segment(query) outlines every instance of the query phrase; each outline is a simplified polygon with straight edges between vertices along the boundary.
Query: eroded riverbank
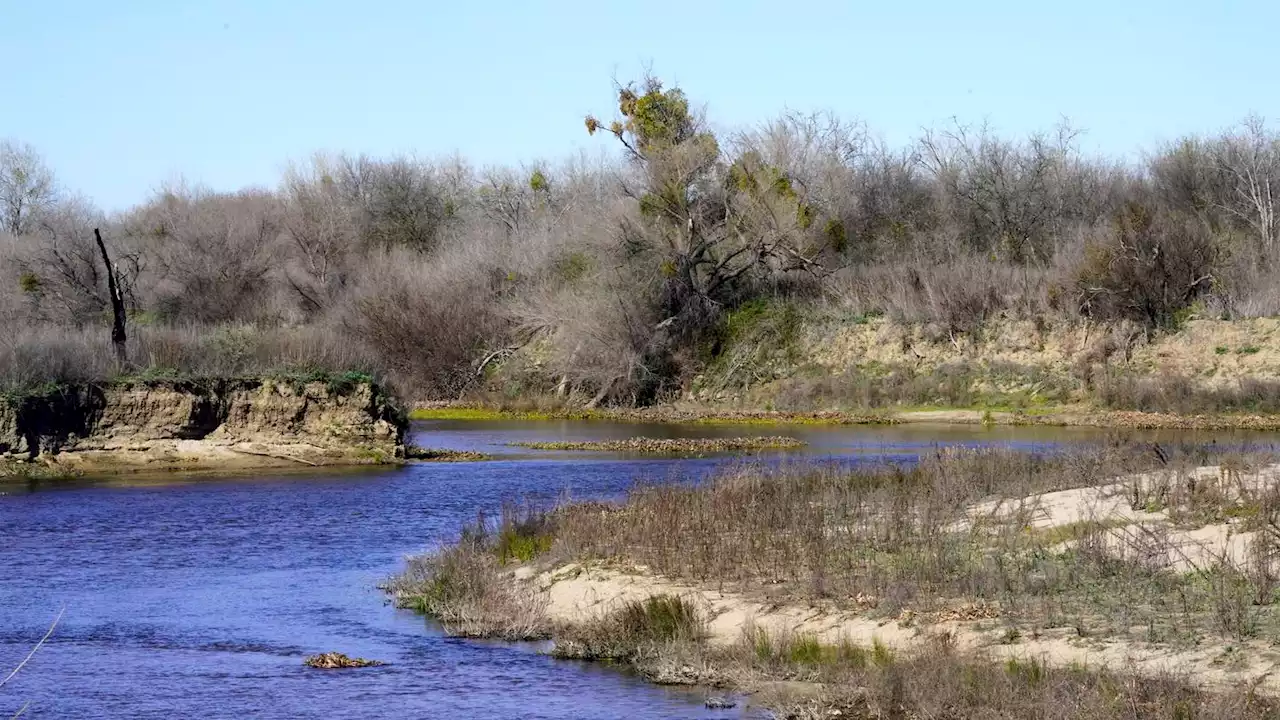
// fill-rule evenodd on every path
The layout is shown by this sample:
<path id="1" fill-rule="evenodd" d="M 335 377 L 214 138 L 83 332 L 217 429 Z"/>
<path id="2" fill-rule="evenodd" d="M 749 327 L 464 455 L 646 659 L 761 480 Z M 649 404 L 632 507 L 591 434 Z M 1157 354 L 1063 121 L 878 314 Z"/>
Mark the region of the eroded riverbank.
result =
<path id="1" fill-rule="evenodd" d="M 93 473 L 180 470 L 242 471 L 252 469 L 377 464 L 403 459 L 407 420 L 383 387 L 363 375 L 242 379 L 139 380 L 55 387 L 20 396 L 0 396 L 0 473 L 44 477 Z"/>

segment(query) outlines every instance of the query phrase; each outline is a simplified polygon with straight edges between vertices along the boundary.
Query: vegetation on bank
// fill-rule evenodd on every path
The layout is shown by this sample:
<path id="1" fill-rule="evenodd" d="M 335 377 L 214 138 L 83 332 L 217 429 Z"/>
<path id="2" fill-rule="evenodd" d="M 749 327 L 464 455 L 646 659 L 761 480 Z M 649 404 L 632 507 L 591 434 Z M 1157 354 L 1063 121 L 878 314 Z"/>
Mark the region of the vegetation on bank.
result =
<path id="1" fill-rule="evenodd" d="M 1097 720 L 1191 718 L 1202 720 L 1274 718 L 1280 709 L 1275 700 L 1257 695 L 1247 686 L 1225 691 L 1207 691 L 1195 687 L 1176 674 L 1148 677 L 1082 666 L 1057 667 L 1032 659 L 995 663 L 961 653 L 942 635 L 926 648 L 910 654 L 897 654 L 883 645 L 861 647 L 847 643 L 824 645 L 807 636 L 772 636 L 756 631 L 729 648 L 712 650 L 706 662 L 750 683 L 784 680 L 812 685 L 773 685 L 752 697 L 753 703 L 772 709 L 779 718 L 803 719 L 832 717 L 867 718 L 975 718 L 1070 720 Z"/>
<path id="2" fill-rule="evenodd" d="M 1280 415 L 1245 412 L 1179 414 L 1175 413 L 1110 410 L 1083 405 L 1067 405 L 1030 408 L 952 408 L 943 406 L 886 408 L 875 411 L 850 412 L 837 410 L 809 411 L 746 410 L 698 406 L 691 407 L 607 408 L 586 411 L 571 409 L 564 411 L 546 410 L 535 413 L 491 407 L 428 408 L 411 411 L 410 418 L 417 420 L 453 419 L 542 421 L 553 420 L 587 420 L 613 422 L 770 426 L 801 425 L 889 425 L 907 423 L 947 423 L 951 424 L 1075 426 L 1127 429 L 1227 430 L 1280 431 Z"/>
<path id="3" fill-rule="evenodd" d="M 10 179 L 0 209 L 0 388 L 21 389 L 150 373 L 198 377 L 259 376 L 285 366 L 356 370 L 390 382 L 410 399 L 557 397 L 574 406 L 646 406 L 684 396 L 703 378 L 730 388 L 760 383 L 764 365 L 806 361 L 797 340 L 816 317 L 839 316 L 847 326 L 883 320 L 921 329 L 935 348 L 959 348 L 994 322 L 1017 318 L 1047 325 L 1091 323 L 1150 338 L 1185 328 L 1190 319 L 1270 317 L 1277 313 L 1274 200 L 1260 189 L 1280 183 L 1280 145 L 1275 130 L 1254 118 L 1217 134 L 1174 139 L 1135 160 L 1087 156 L 1070 127 L 1013 139 L 986 127 L 939 126 L 901 147 L 889 147 L 855 121 L 793 113 L 757 126 L 714 133 L 691 95 L 647 77 L 619 88 L 610 117 L 588 117 L 585 128 L 615 152 L 600 159 L 479 171 L 462 161 L 327 155 L 294 165 L 275 188 L 223 192 L 172 184 L 130 210 L 108 216 L 60 185 L 35 150 L 6 140 L 0 172 Z M 1016 394 L 993 402 L 959 380 L 900 369 L 837 380 L 811 379 L 813 405 L 1018 405 Z M 101 227 L 130 325 L 126 363 L 120 368 L 108 346 L 109 290 L 92 229 Z M 1163 408 L 1158 393 L 1105 392 L 1106 404 L 1143 409 L 1219 408 L 1220 398 L 1193 395 Z M 1271 410 L 1246 387 L 1231 408 Z M 1133 367 L 1139 379 L 1154 377 L 1149 367 Z M 1121 346 L 1106 361 L 1127 360 Z"/>
<path id="4" fill-rule="evenodd" d="M 247 325 L 206 328 L 139 325 L 130 328 L 130 354 L 126 365 L 120 366 L 113 357 L 108 336 L 96 327 L 86 326 L 71 330 L 51 326 L 19 329 L 0 346 L 0 391 L 9 395 L 44 394 L 68 386 L 92 384 L 113 385 L 148 385 L 168 383 L 201 383 L 213 380 L 268 379 L 299 385 L 320 382 L 339 394 L 360 383 L 385 384 L 386 376 L 372 360 L 339 344 L 333 336 L 311 328 L 271 331 Z"/>
<path id="5" fill-rule="evenodd" d="M 508 420 L 533 421 L 560 420 L 596 420 L 609 422 L 767 425 L 774 424 L 851 424 L 892 423 L 892 418 L 884 414 L 857 415 L 840 411 L 794 412 L 728 410 L 715 408 L 677 408 L 670 406 L 655 406 L 639 408 L 583 408 L 555 402 L 538 402 L 547 399 L 534 397 L 519 403 L 480 404 L 468 403 L 414 408 L 408 415 L 411 420 L 470 420 L 483 421 Z"/>
<path id="6" fill-rule="evenodd" d="M 868 718 L 1056 718 L 1076 720 L 1183 718 L 1211 719 L 1276 717 L 1280 703 L 1255 693 L 1248 685 L 1229 691 L 1206 691 L 1175 675 L 1137 676 L 1079 665 L 1059 667 L 1034 658 L 993 662 L 960 652 L 952 638 L 944 632 L 931 637 L 922 649 L 904 654 L 876 641 L 867 647 L 844 640 L 826 645 L 813 635 L 772 632 L 748 624 L 737 641 L 717 647 L 701 642 L 705 623 L 696 607 L 678 597 L 662 595 L 627 603 L 601 618 L 562 630 L 551 653 L 560 658 L 603 660 L 624 663 L 651 681 L 663 684 L 696 684 L 754 690 L 751 705 L 770 709 L 776 717 L 802 719 L 831 717 Z"/>
<path id="7" fill-rule="evenodd" d="M 539 529 L 544 521 L 541 514 L 518 520 L 511 512 L 504 512 L 502 524 L 496 536 L 491 536 L 483 517 L 475 526 L 467 528 L 457 543 L 438 552 L 413 558 L 404 572 L 388 580 L 382 587 L 399 607 L 411 609 L 435 619 L 447 633 L 460 637 L 535 640 L 550 637 L 551 625 L 544 613 L 545 601 L 536 591 L 518 583 L 512 583 L 503 571 L 504 564 L 512 560 L 528 561 L 550 549 Z"/>
<path id="8" fill-rule="evenodd" d="M 510 443 L 511 445 L 533 449 L 559 451 L 594 451 L 657 454 L 673 454 L 723 452 L 745 452 L 776 449 L 792 449 L 806 446 L 805 442 L 794 438 L 782 436 L 762 437 L 702 438 L 654 438 L 638 437 L 622 440 L 586 441 L 530 441 Z"/>
<path id="9" fill-rule="evenodd" d="M 82 475 L 78 469 L 46 464 L 38 461 L 29 461 L 10 458 L 0 457 L 0 482 L 35 481 L 56 481 L 76 479 Z"/>
<path id="10" fill-rule="evenodd" d="M 404 456 L 406 460 L 413 460 L 443 462 L 468 462 L 488 460 L 491 456 L 475 451 L 431 448 L 426 448 L 415 445 L 409 444 L 405 447 Z"/>
<path id="11" fill-rule="evenodd" d="M 1207 690 L 1192 665 L 1180 676 L 1131 675 L 1125 667 L 1098 669 L 1024 658 L 1000 662 L 959 649 L 948 623 L 958 623 L 1004 647 L 1054 638 L 1079 645 L 1123 643 L 1135 652 L 1221 651 L 1206 667 L 1244 668 L 1280 636 L 1280 571 L 1274 550 L 1280 507 L 1270 455 L 1140 445 L 1041 457 L 1000 451 L 941 451 L 910 468 L 853 468 L 806 463 L 779 468 L 737 467 L 697 484 L 638 485 L 618 504 L 568 504 L 547 512 L 507 507 L 495 524 L 482 518 L 456 544 L 415 560 L 391 586 L 399 603 L 445 619 L 446 630 L 471 635 L 554 637 L 559 655 L 624 661 L 658 681 L 723 684 L 746 689 L 775 687 L 777 679 L 814 683 L 800 697 L 761 694 L 756 700 L 805 718 L 841 708 L 856 717 L 911 716 L 965 717 L 980 710 L 990 717 L 1272 717 L 1279 709 L 1248 686 Z M 920 631 L 928 647 L 906 650 L 744 627 L 742 638 L 729 644 L 704 641 L 706 618 L 696 605 L 674 596 L 625 603 L 611 614 L 564 625 L 549 621 L 536 583 L 525 579 L 538 568 L 570 562 L 645 569 L 659 576 L 778 604 L 849 613 Z M 1083 493 L 1081 519 L 1045 524 L 1038 498 L 1052 492 Z M 1222 527 L 1228 545 L 1192 553 L 1184 534 Z M 1231 536 L 1251 539 L 1229 551 Z"/>

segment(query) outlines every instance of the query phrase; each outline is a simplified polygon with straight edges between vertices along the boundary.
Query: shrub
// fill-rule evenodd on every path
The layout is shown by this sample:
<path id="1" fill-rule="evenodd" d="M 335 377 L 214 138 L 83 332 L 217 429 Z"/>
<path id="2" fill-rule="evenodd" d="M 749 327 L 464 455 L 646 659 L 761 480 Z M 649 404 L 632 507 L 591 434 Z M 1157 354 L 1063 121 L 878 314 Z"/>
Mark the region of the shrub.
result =
<path id="1" fill-rule="evenodd" d="M 1120 214 L 1113 229 L 1086 246 L 1084 258 L 1072 281 L 1071 290 L 1074 302 L 1083 315 L 1103 320 L 1134 320 L 1154 329 L 1174 328 L 1193 303 L 1213 290 L 1219 253 L 1217 240 L 1202 222 L 1181 214 L 1130 202 Z"/>
<path id="2" fill-rule="evenodd" d="M 467 637 L 488 637 L 515 640 L 541 639 L 548 636 L 550 627 L 544 613 L 545 599 L 535 591 L 506 577 L 495 554 L 475 538 L 464 535 L 462 541 L 438 552 L 409 559 L 406 570 L 383 585 L 399 607 L 409 608 L 433 618 L 451 635 Z"/>
<path id="3" fill-rule="evenodd" d="M 495 294 L 482 268 L 468 266 L 463 259 L 433 267 L 418 263 L 406 250 L 386 254 L 372 262 L 353 291 L 351 304 L 343 318 L 343 326 L 355 341 L 371 348 L 389 370 L 397 375 L 421 397 L 454 399 L 476 380 L 473 362 L 502 341 L 507 327 L 495 303 Z"/>

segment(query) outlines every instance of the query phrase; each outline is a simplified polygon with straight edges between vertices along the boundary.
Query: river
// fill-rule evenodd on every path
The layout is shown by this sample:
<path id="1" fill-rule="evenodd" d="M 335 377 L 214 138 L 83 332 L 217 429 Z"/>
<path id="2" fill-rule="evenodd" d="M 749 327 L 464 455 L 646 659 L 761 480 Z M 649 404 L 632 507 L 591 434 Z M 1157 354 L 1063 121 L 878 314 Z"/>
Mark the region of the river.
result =
<path id="1" fill-rule="evenodd" d="M 789 433 L 811 443 L 800 455 L 846 458 L 853 462 L 906 461 L 941 444 L 999 444 L 1031 450 L 1101 440 L 1104 431 L 1065 428 L 668 426 L 594 422 L 431 422 L 415 424 L 415 437 L 424 446 L 482 450 L 499 458 L 483 463 L 413 465 L 394 469 L 246 477 L 138 477 L 0 486 L 0 679 L 21 661 L 61 609 L 66 609 L 50 640 L 0 692 L 0 719 L 25 707 L 28 718 L 739 718 L 748 710 L 706 710 L 704 690 L 658 688 L 608 666 L 551 660 L 535 645 L 462 641 L 445 637 L 423 618 L 388 606 L 376 583 L 398 569 L 404 557 L 450 539 L 464 521 L 511 498 L 617 497 L 636 479 L 659 480 L 703 474 L 725 458 L 659 459 L 532 451 L 507 446 L 514 441 Z M 386 667 L 343 671 L 316 671 L 302 666 L 305 655 L 332 650 L 386 661 Z M 1142 433 L 1144 440 L 1270 444 L 1275 435 Z"/>

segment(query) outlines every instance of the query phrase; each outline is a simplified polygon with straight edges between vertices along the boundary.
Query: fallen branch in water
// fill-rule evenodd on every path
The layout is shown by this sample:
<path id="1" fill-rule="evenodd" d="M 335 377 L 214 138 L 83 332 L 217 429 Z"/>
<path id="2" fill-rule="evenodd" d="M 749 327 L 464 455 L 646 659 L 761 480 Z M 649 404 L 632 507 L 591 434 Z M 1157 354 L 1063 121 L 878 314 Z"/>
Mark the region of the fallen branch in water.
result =
<path id="1" fill-rule="evenodd" d="M 342 653 L 336 652 L 329 652 L 310 656 L 304 660 L 304 664 L 310 667 L 320 669 L 335 669 L 380 666 L 386 664 L 379 661 L 362 658 L 352 658 Z"/>
<path id="2" fill-rule="evenodd" d="M 255 451 L 236 448 L 232 448 L 233 452 L 277 459 L 286 460 L 314 467 L 320 466 L 321 464 L 300 458 L 282 454 L 277 454 L 259 451 Z"/>

